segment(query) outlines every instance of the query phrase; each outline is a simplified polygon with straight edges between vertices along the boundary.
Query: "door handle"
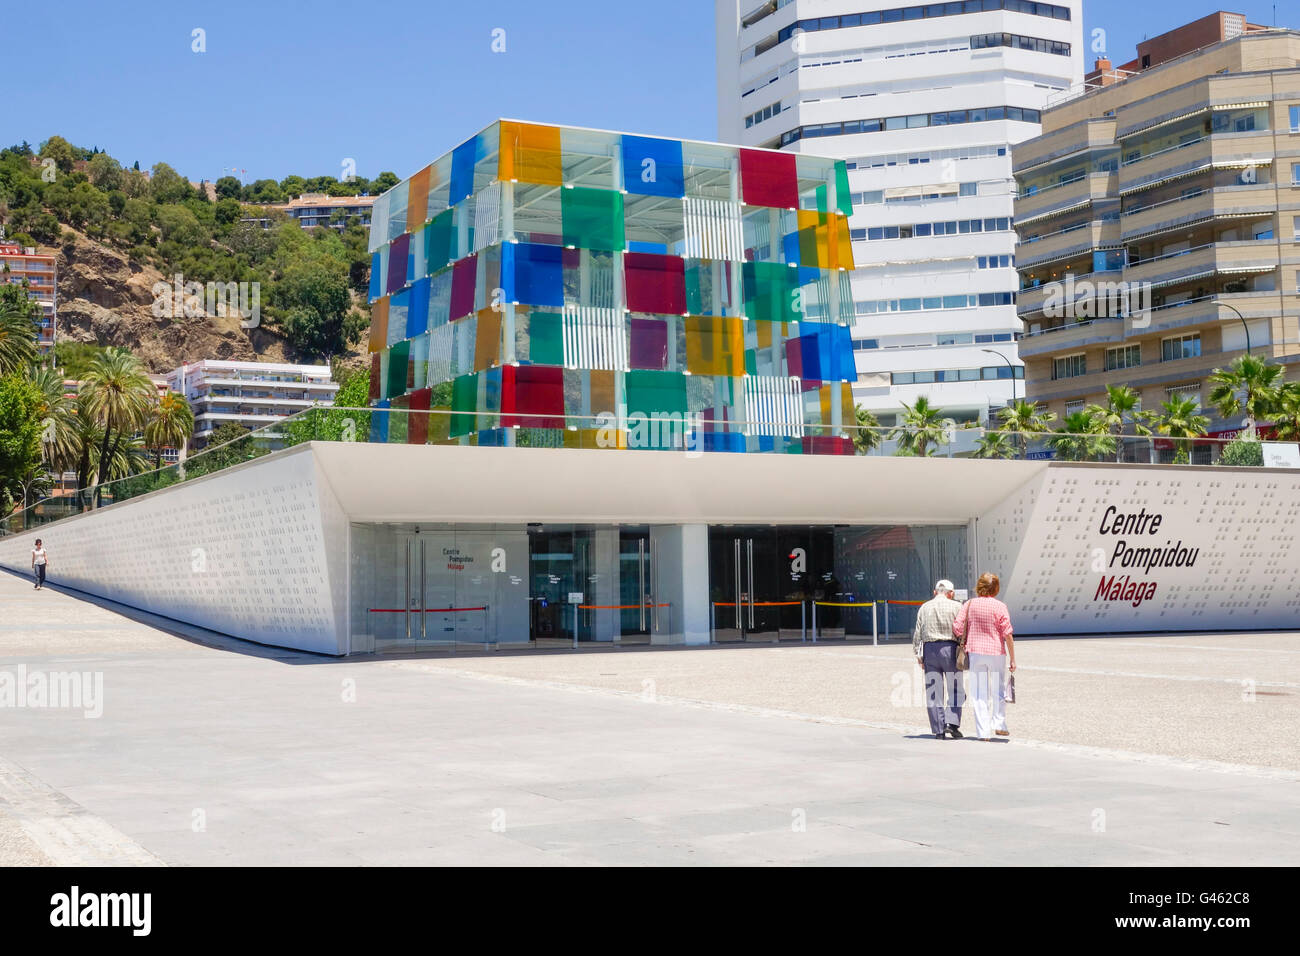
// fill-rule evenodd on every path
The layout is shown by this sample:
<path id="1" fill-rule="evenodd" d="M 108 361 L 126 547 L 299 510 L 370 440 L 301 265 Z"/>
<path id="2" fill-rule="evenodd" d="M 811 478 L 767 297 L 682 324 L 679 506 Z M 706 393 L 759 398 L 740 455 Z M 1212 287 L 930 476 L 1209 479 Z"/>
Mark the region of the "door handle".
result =
<path id="1" fill-rule="evenodd" d="M 645 539 L 641 537 L 638 541 L 638 564 L 639 590 L 640 630 L 644 631 L 646 627 L 646 556 Z"/>
<path id="2" fill-rule="evenodd" d="M 735 588 L 734 592 L 736 627 L 738 631 L 743 631 L 744 625 L 742 613 L 742 601 L 743 595 L 741 583 L 742 572 L 741 567 L 741 546 L 740 539 L 734 539 L 734 568 Z"/>
<path id="3" fill-rule="evenodd" d="M 747 558 L 749 587 L 748 592 L 749 626 L 751 631 L 755 628 L 754 609 L 754 597 L 755 589 L 753 559 L 753 539 L 747 539 Z"/>

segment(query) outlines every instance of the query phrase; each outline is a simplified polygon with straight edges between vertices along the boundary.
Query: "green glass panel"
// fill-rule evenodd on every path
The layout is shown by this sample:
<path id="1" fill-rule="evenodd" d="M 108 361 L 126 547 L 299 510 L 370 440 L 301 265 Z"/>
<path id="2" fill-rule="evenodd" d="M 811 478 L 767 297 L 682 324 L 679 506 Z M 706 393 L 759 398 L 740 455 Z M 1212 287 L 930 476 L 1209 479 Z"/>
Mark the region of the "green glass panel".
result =
<path id="1" fill-rule="evenodd" d="M 797 271 L 779 262 L 745 262 L 742 271 L 742 280 L 744 295 L 744 312 L 747 319 L 766 321 L 798 321 L 799 316 L 795 311 L 794 293 L 796 289 Z"/>
<path id="2" fill-rule="evenodd" d="M 648 370 L 636 370 L 625 372 L 626 409 L 629 415 L 663 413 L 684 415 L 687 409 L 685 376 L 680 373 Z"/>
<path id="3" fill-rule="evenodd" d="M 840 161 L 835 163 L 835 173 L 837 210 L 847 217 L 852 215 L 852 202 L 846 163 Z"/>
<path id="4" fill-rule="evenodd" d="M 705 315 L 710 313 L 705 311 L 705 291 L 701 280 L 706 274 L 698 262 L 687 261 L 685 277 L 686 281 L 687 312 L 693 315 Z"/>
<path id="5" fill-rule="evenodd" d="M 828 200 L 829 190 L 827 185 L 817 186 L 815 191 L 816 203 L 816 208 L 818 212 L 824 214 L 828 212 Z"/>
<path id="6" fill-rule="evenodd" d="M 561 189 L 562 197 L 562 227 L 563 243 L 567 246 L 604 251 L 624 251 L 625 243 L 623 199 L 621 192 L 584 188 Z"/>
<path id="7" fill-rule="evenodd" d="M 410 340 L 406 340 L 395 344 L 390 349 L 386 392 L 387 396 L 392 397 L 404 395 L 406 391 L 409 358 Z"/>
<path id="8" fill-rule="evenodd" d="M 428 272 L 431 274 L 441 269 L 452 260 L 455 235 L 454 222 L 455 209 L 448 209 L 436 217 L 425 229 L 424 233 L 426 245 L 425 252 Z"/>
<path id="9" fill-rule="evenodd" d="M 477 411 L 478 389 L 478 374 L 470 374 L 458 378 L 453 382 L 452 409 L 454 413 Z M 452 414 L 448 433 L 452 438 L 470 434 L 477 430 L 476 415 Z"/>
<path id="10" fill-rule="evenodd" d="M 407 411 L 408 401 L 404 398 L 392 400 L 391 410 L 388 414 L 389 422 L 387 441 L 391 444 L 406 444 L 408 440 L 411 414 Z"/>
<path id="11" fill-rule="evenodd" d="M 748 375 L 757 375 L 757 358 L 755 349 L 747 349 L 745 352 L 745 370 Z"/>
<path id="12" fill-rule="evenodd" d="M 559 366 L 564 366 L 563 317 L 560 313 L 534 312 L 529 317 L 529 359 L 533 364 Z"/>

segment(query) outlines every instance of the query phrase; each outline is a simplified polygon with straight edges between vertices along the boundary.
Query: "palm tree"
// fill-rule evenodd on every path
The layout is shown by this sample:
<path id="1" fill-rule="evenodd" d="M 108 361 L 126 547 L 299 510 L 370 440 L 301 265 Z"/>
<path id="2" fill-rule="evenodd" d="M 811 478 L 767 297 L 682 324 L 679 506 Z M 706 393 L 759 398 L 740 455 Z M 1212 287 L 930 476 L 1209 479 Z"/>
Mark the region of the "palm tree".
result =
<path id="1" fill-rule="evenodd" d="M 1198 400 L 1188 397 L 1179 397 L 1175 395 L 1163 402 L 1155 416 L 1154 421 L 1158 432 L 1174 438 L 1177 450 L 1174 461 L 1185 465 L 1189 460 L 1189 449 L 1190 439 L 1204 435 L 1210 423 L 1210 418 L 1200 413 Z"/>
<path id="2" fill-rule="evenodd" d="M 1224 419 L 1233 418 L 1245 411 L 1244 437 L 1254 441 L 1256 422 L 1273 414 L 1277 407 L 1283 371 L 1280 366 L 1246 353 L 1234 360 L 1227 370 L 1217 369 L 1208 377 L 1212 388 L 1208 399 Z"/>
<path id="3" fill-rule="evenodd" d="M 853 443 L 858 454 L 864 455 L 880 446 L 882 438 L 879 429 L 879 420 L 871 411 L 855 404 L 854 411 L 857 428 L 853 431 Z"/>
<path id="4" fill-rule="evenodd" d="M 1062 421 L 1062 431 L 1051 435 L 1046 441 L 1047 446 L 1054 451 L 1059 459 L 1070 461 L 1088 461 L 1111 455 L 1118 440 L 1105 428 L 1102 418 L 1089 410 L 1073 412 Z"/>
<path id="5" fill-rule="evenodd" d="M 0 303 L 0 375 L 10 374 L 19 371 L 36 362 L 38 357 L 38 328 L 31 314 L 25 310 L 8 303 Z"/>
<path id="6" fill-rule="evenodd" d="M 1015 457 L 1016 452 L 1008 434 L 998 430 L 986 429 L 983 435 L 980 439 L 972 457 L 987 459 L 1009 459 Z"/>
<path id="7" fill-rule="evenodd" d="M 945 441 L 947 429 L 952 426 L 952 419 L 943 418 L 940 410 L 931 405 L 927 397 L 919 396 L 911 407 L 903 403 L 904 412 L 902 424 L 890 432 L 890 437 L 898 440 L 897 455 L 924 457 L 928 456 L 930 447 Z"/>
<path id="8" fill-rule="evenodd" d="M 1134 434 L 1140 436 L 1151 436 L 1151 430 L 1147 424 L 1148 416 L 1140 410 L 1140 396 L 1134 389 L 1125 385 L 1107 385 L 1107 405 L 1092 405 L 1087 410 L 1097 421 L 1102 430 L 1114 436 L 1115 461 L 1120 462 L 1122 455 L 1125 426 L 1131 423 L 1134 427 Z"/>
<path id="9" fill-rule="evenodd" d="M 1020 400 L 1002 409 L 999 414 L 1002 421 L 1002 428 L 1007 432 L 1016 433 L 1017 442 L 1019 447 L 1019 457 L 1023 458 L 1027 456 L 1029 435 L 1045 432 L 1056 417 L 1054 413 L 1041 411 L 1036 404 L 1024 400 Z"/>
<path id="10" fill-rule="evenodd" d="M 67 394 L 62 373 L 53 368 L 29 366 L 25 374 L 28 380 L 40 390 L 42 398 L 38 416 L 42 422 L 41 452 L 43 460 L 51 472 L 60 473 L 74 467 L 79 448 L 76 426 L 75 400 Z"/>
<path id="11" fill-rule="evenodd" d="M 96 462 L 97 470 L 96 486 L 101 485 L 109 479 L 112 463 L 122 442 L 141 428 L 146 420 L 155 389 L 142 364 L 129 350 L 122 348 L 108 348 L 91 360 L 80 389 L 87 414 L 102 429 Z"/>
<path id="12" fill-rule="evenodd" d="M 192 409 L 181 394 L 169 391 L 161 397 L 151 410 L 149 422 L 145 425 L 143 436 L 146 445 L 155 451 L 155 469 L 161 468 L 162 449 L 168 446 L 181 449 L 193 433 L 194 419 Z"/>
<path id="13" fill-rule="evenodd" d="M 1300 441 L 1300 382 L 1292 382 L 1281 386 L 1275 416 L 1275 425 L 1277 438 L 1282 441 L 1295 442 Z"/>

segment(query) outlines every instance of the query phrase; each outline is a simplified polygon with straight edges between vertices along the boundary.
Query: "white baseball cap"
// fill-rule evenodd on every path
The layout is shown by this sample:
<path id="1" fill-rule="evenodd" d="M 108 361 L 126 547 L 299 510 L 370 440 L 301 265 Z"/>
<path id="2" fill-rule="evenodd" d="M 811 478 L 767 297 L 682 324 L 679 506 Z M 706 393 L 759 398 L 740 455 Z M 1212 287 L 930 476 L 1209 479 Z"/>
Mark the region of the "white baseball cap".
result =
<path id="1" fill-rule="evenodd" d="M 944 579 L 940 579 L 935 585 L 934 590 L 937 592 L 941 592 L 945 593 L 955 591 L 955 588 L 951 581 Z"/>

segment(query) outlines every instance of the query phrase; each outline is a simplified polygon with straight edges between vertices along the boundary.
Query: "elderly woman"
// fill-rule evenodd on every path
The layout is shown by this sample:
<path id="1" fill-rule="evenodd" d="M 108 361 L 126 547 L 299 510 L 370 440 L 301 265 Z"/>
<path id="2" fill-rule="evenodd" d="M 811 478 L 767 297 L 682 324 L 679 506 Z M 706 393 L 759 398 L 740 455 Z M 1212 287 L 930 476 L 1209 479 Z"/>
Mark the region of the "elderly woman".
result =
<path id="1" fill-rule="evenodd" d="M 997 575 L 985 572 L 978 580 L 976 588 L 977 596 L 963 605 L 953 623 L 953 634 L 966 646 L 971 683 L 970 698 L 973 704 L 977 736 L 983 740 L 990 740 L 993 734 L 1009 737 L 1005 719 L 1004 685 L 1008 656 L 1010 672 L 1016 671 L 1013 634 L 1008 609 L 997 597 L 1001 586 Z"/>

